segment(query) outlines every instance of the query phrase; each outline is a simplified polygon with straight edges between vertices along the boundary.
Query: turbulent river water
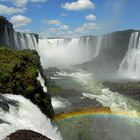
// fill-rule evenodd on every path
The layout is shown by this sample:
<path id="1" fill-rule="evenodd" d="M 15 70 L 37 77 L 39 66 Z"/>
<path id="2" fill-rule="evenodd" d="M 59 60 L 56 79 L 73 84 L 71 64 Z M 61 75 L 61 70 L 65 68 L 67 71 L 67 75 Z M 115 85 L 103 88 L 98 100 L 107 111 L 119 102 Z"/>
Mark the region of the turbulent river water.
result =
<path id="1" fill-rule="evenodd" d="M 88 98 L 94 101 L 96 100 L 104 107 L 108 107 L 112 113 L 107 113 L 103 111 L 100 107 L 96 108 L 98 113 L 94 112 L 91 108 L 84 107 L 85 111 L 80 112 L 76 110 L 74 114 L 68 114 L 63 116 L 63 118 L 57 120 L 56 122 L 61 132 L 62 136 L 64 140 L 100 140 L 104 139 L 105 140 L 139 140 L 140 136 L 140 120 L 139 116 L 140 108 L 140 102 L 139 102 L 115 92 L 110 91 L 109 88 L 103 86 L 101 82 L 99 82 L 95 79 L 93 74 L 82 71 L 77 71 L 73 72 L 67 71 L 62 71 L 52 78 L 56 83 L 57 85 L 61 86 L 66 89 L 74 89 L 78 90 L 82 92 L 82 98 L 80 95 L 78 100 L 81 100 L 85 98 Z M 74 110 L 74 107 L 69 107 L 73 105 L 72 104 L 71 100 L 75 100 L 76 96 L 73 96 L 73 99 L 70 99 L 71 97 L 64 98 L 60 96 L 52 98 L 54 108 L 57 109 L 59 108 L 60 112 L 63 111 L 70 111 Z M 88 108 L 88 114 L 87 110 Z"/>

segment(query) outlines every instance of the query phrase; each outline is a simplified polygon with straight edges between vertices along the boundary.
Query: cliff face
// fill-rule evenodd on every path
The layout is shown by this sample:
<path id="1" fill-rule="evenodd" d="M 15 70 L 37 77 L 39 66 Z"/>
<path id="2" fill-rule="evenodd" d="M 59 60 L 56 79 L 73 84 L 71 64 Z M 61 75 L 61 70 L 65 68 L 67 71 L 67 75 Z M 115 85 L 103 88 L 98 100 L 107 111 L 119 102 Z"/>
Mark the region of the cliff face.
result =
<path id="1" fill-rule="evenodd" d="M 13 26 L 6 18 L 1 16 L 0 19 L 0 44 L 3 45 L 9 46 L 12 47 L 14 46 L 14 31 Z"/>
<path id="2" fill-rule="evenodd" d="M 51 99 L 49 94 L 44 92 L 40 81 L 38 80 L 39 72 L 43 75 L 42 68 L 40 62 L 40 58 L 36 51 L 26 50 L 22 51 L 18 51 L 8 48 L 0 48 L 0 93 L 4 93 L 3 94 L 7 93 L 11 94 L 21 95 L 31 100 L 34 104 L 38 105 L 38 106 L 42 112 L 48 116 L 48 117 L 53 118 L 54 114 L 53 109 L 51 103 Z"/>
<path id="3" fill-rule="evenodd" d="M 29 49 L 35 49 L 36 46 L 38 42 L 38 38 L 39 38 L 37 34 L 30 33 L 30 34 L 23 33 L 17 32 L 15 31 L 12 24 L 4 17 L 0 16 L 0 45 L 4 45 L 8 47 L 17 49 L 19 50 L 31 48 Z"/>
<path id="4" fill-rule="evenodd" d="M 121 31 L 115 32 L 98 37 L 96 36 L 90 36 L 89 39 L 89 43 L 93 48 L 93 55 L 95 56 L 92 61 L 83 63 L 84 64 L 77 65 L 77 67 L 92 72 L 94 72 L 97 77 L 106 78 L 113 74 L 118 70 L 119 66 L 123 59 L 128 49 L 128 47 L 130 39 L 131 34 L 135 32 L 140 32 L 140 31 L 132 30 L 128 30 L 124 31 Z M 84 42 L 86 42 L 85 40 Z M 98 53 L 97 51 L 98 49 Z"/>
<path id="5" fill-rule="evenodd" d="M 22 33 L 14 31 L 13 25 L 4 17 L 1 16 L 0 19 L 0 92 L 4 94 L 5 93 L 19 94 L 29 99 L 40 108 L 42 112 L 48 116 L 48 117 L 53 118 L 54 114 L 53 109 L 51 103 L 51 99 L 49 94 L 44 92 L 41 84 L 39 80 L 38 81 L 39 71 L 41 74 L 42 77 L 43 75 L 42 67 L 40 63 L 40 58 L 36 51 L 35 50 L 37 46 L 38 40 L 38 35 L 33 33 L 29 34 Z M 15 51 L 18 50 L 22 50 L 27 49 L 23 51 Z M 26 50 L 29 48 L 31 50 Z M 15 48 L 13 49 L 10 48 Z"/>

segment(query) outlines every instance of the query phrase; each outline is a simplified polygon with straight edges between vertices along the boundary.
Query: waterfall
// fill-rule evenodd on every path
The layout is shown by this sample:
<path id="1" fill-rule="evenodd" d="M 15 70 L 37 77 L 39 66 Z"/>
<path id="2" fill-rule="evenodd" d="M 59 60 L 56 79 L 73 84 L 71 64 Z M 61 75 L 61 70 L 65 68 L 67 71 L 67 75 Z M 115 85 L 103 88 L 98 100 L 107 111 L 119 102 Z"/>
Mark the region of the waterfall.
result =
<path id="1" fill-rule="evenodd" d="M 17 95 L 14 95 L 8 94 L 6 95 L 0 95 L 0 102 L 1 100 L 0 109 L 0 140 L 4 139 L 7 136 L 11 133 L 15 132 L 15 131 L 24 129 L 27 130 L 32 130 L 39 133 L 44 135 L 48 137 L 53 140 L 60 140 L 62 139 L 60 134 L 55 126 L 52 125 L 50 119 L 43 115 L 37 106 L 36 106 L 28 100 L 21 96 Z M 8 110 L 5 110 L 6 109 Z"/>
<path id="2" fill-rule="evenodd" d="M 38 45 L 37 41 L 34 35 L 32 34 L 31 33 L 33 43 L 33 47 L 36 51 Z"/>
<path id="3" fill-rule="evenodd" d="M 26 41 L 24 37 L 24 34 L 20 33 L 20 39 L 19 37 L 20 45 L 19 47 L 22 49 L 26 49 L 27 48 L 26 45 Z"/>
<path id="4" fill-rule="evenodd" d="M 119 68 L 119 72 L 130 78 L 139 79 L 140 77 L 140 36 L 139 32 L 134 32 L 133 34 L 132 32 L 130 39 L 128 47 L 128 50 L 124 58 L 121 63 Z"/>
<path id="5" fill-rule="evenodd" d="M 96 58 L 99 54 L 101 49 L 102 41 L 102 36 L 98 36 L 97 44 L 96 49 L 95 56 Z"/>
<path id="6" fill-rule="evenodd" d="M 89 49 L 85 47 L 81 47 L 80 44 L 80 39 L 78 38 L 74 38 L 72 39 L 41 39 L 39 40 L 39 44 L 37 48 L 37 50 L 41 58 L 41 62 L 44 68 L 45 67 L 55 67 L 53 66 L 62 67 L 70 67 L 71 65 L 78 64 L 91 60 L 91 55 L 88 55 L 91 53 L 93 55 L 91 51 L 89 51 Z"/>
<path id="7" fill-rule="evenodd" d="M 6 25 L 5 27 L 5 31 L 4 34 L 5 32 L 4 36 L 4 40 L 7 46 L 11 45 L 10 44 L 10 42 L 8 32 Z"/>
<path id="8" fill-rule="evenodd" d="M 19 50 L 26 49 L 36 49 L 37 48 L 37 44 L 38 44 L 36 39 L 34 35 L 35 34 L 28 34 L 16 32 L 14 32 L 14 43 L 18 50 L 19 48 Z"/>
<path id="9" fill-rule="evenodd" d="M 39 45 L 36 50 L 37 50 L 41 57 L 41 61 L 44 67 L 49 67 L 49 66 L 53 67 L 55 66 L 59 67 L 75 65 L 76 64 L 80 64 L 85 62 L 90 61 L 94 59 L 100 54 L 101 50 L 103 50 L 108 49 L 112 47 L 112 34 L 107 34 L 109 35 L 97 36 L 84 36 L 79 38 L 67 39 L 69 38 L 59 39 L 40 39 L 39 41 Z M 47 62 L 46 64 L 46 60 L 48 60 Z"/>
<path id="10" fill-rule="evenodd" d="M 47 92 L 47 87 L 45 86 L 45 82 L 40 73 L 39 71 L 37 79 L 40 81 L 42 88 L 43 86 L 43 91 L 46 92 Z"/>
<path id="11" fill-rule="evenodd" d="M 19 40 L 18 42 L 18 37 L 16 32 L 14 32 L 14 37 L 15 47 L 16 45 L 17 49 L 21 49 L 18 47 L 20 47 Z"/>

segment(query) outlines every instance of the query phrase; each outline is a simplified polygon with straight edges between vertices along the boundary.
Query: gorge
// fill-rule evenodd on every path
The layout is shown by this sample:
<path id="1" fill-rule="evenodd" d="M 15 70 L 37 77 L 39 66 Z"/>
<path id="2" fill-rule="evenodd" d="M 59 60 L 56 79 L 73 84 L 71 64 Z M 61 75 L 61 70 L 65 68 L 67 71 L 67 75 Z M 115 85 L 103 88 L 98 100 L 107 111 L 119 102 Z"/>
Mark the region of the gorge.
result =
<path id="1" fill-rule="evenodd" d="M 138 56 L 138 51 L 140 42 L 139 37 L 139 33 L 140 31 L 132 30 L 120 31 L 107 34 L 98 36 L 85 36 L 78 38 L 51 39 L 39 39 L 39 36 L 36 34 L 22 33 L 14 31 L 11 23 L 10 23 L 5 19 L 1 21 L 1 37 L 0 44 L 3 44 L 12 48 L 14 45 L 16 49 L 21 50 L 26 49 L 30 49 L 37 50 L 41 57 L 41 62 L 44 67 L 54 66 L 63 67 L 81 64 L 81 68 L 101 75 L 102 77 L 107 76 L 111 73 L 115 75 L 117 71 L 120 71 L 121 75 L 127 71 L 127 78 L 135 77 L 136 80 L 139 76 L 138 75 L 139 66 L 137 66 Z M 43 61 L 47 59 L 48 63 L 46 66 L 46 62 Z M 132 60 L 132 62 L 128 61 Z"/>

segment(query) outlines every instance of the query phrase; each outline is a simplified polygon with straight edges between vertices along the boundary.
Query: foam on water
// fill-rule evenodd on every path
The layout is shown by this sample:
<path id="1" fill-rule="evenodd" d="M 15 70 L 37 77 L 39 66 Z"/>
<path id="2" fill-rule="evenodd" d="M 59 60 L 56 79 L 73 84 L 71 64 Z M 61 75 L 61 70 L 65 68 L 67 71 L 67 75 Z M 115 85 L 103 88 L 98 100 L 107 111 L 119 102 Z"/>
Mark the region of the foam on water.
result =
<path id="1" fill-rule="evenodd" d="M 40 133 L 52 139 L 53 140 L 60 140 L 62 139 L 57 127 L 53 126 L 51 123 L 50 119 L 43 115 L 37 106 L 36 106 L 28 100 L 21 96 L 17 95 L 12 95 L 6 94 L 8 95 L 3 95 L 8 99 L 16 101 L 18 104 L 18 108 L 12 105 L 8 105 L 10 106 L 9 112 L 1 111 L 0 115 L 0 119 L 8 123 L 1 123 L 0 126 L 0 138 L 1 140 L 3 139 L 11 133 L 16 132 L 14 131 L 24 129 L 28 130 L 32 130 Z"/>
<path id="2" fill-rule="evenodd" d="M 47 87 L 45 86 L 45 82 L 40 73 L 39 71 L 37 79 L 40 81 L 42 88 L 43 86 L 43 91 L 46 92 L 47 92 Z"/>
<path id="3" fill-rule="evenodd" d="M 70 74 L 65 72 L 59 73 L 58 72 L 59 76 L 66 76 L 70 77 L 74 79 L 79 83 L 80 83 L 83 88 L 83 96 L 91 99 L 95 99 L 100 102 L 103 106 L 112 108 L 110 109 L 112 110 L 120 110 L 130 111 L 134 113 L 137 113 L 135 112 L 140 111 L 140 103 L 135 101 L 132 99 L 124 96 L 116 92 L 113 92 L 106 88 L 99 82 L 94 79 L 94 75 L 93 74 L 82 71 L 78 71 L 80 72 L 70 73 Z"/>
<path id="4" fill-rule="evenodd" d="M 130 39 L 128 47 L 128 50 L 125 56 L 120 65 L 119 70 L 120 75 L 124 76 L 128 78 L 135 79 L 139 79 L 140 77 L 140 61 L 139 63 L 140 59 L 140 37 L 139 32 L 134 32 L 133 34 L 132 32 Z"/>
<path id="5" fill-rule="evenodd" d="M 52 100 L 52 105 L 54 109 L 62 108 L 66 108 L 72 104 L 67 100 L 63 98 L 59 97 L 53 97 Z"/>
<path id="6" fill-rule="evenodd" d="M 92 52 L 89 47 L 81 47 L 80 44 L 80 39 L 45 39 L 40 39 L 39 41 L 39 45 L 37 49 L 38 52 L 41 57 L 41 60 L 43 67 L 56 67 L 54 66 L 61 67 L 71 67 L 69 66 L 73 65 L 85 62 L 91 60 Z"/>

